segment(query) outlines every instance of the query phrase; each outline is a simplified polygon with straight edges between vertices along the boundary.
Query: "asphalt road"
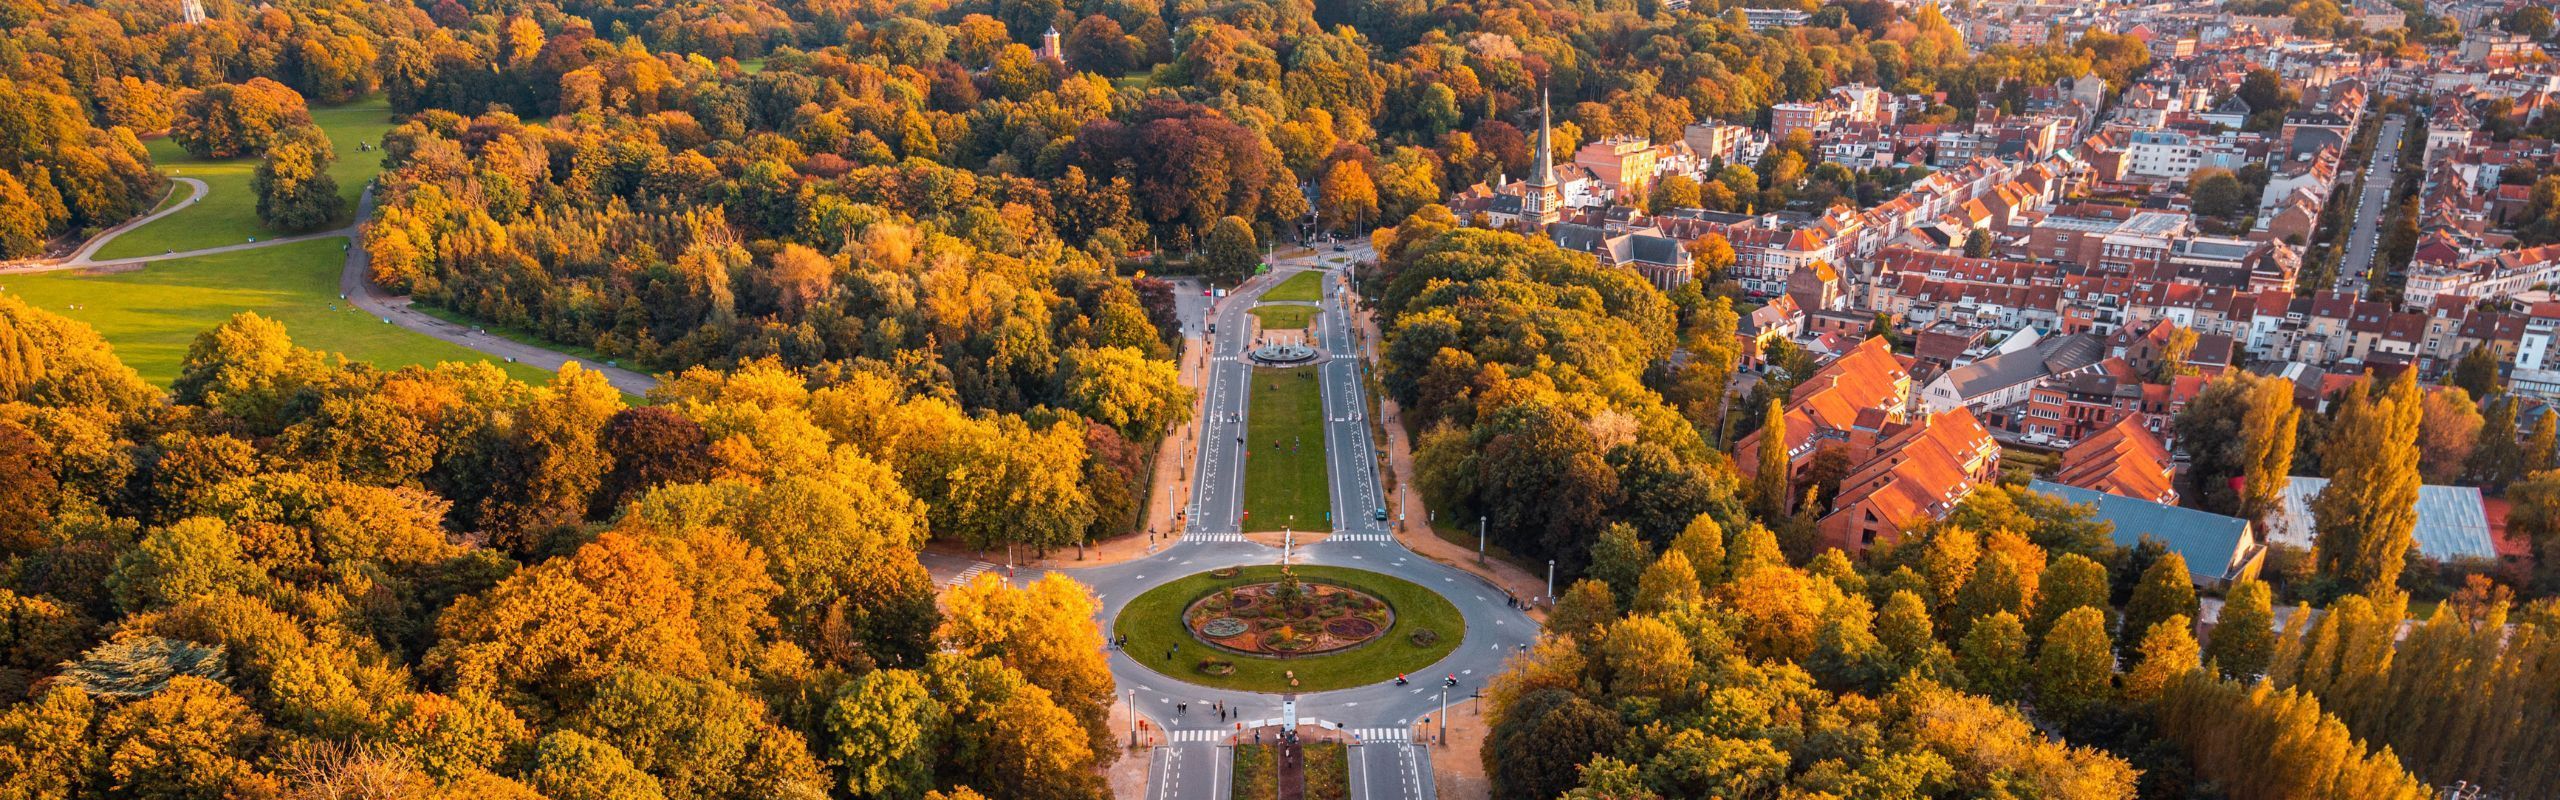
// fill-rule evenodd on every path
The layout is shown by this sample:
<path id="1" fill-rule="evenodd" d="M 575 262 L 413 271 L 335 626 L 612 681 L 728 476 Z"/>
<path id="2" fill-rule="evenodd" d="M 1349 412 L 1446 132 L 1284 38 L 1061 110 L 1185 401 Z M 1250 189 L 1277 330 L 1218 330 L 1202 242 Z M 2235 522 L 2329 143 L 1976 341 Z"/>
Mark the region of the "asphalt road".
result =
<path id="1" fill-rule="evenodd" d="M 2373 150 L 2351 218 L 2355 221 L 2347 251 L 2343 254 L 2337 276 L 2337 289 L 2362 297 L 2370 283 L 2370 272 L 2378 246 L 2379 223 L 2389 207 L 2389 193 L 2395 183 L 2404 124 L 2400 116 L 2394 115 L 2385 119 Z"/>
<path id="2" fill-rule="evenodd" d="M 1299 723 L 1348 731 L 1358 737 L 1352 760 L 1353 792 L 1363 800 L 1425 800 L 1434 796 L 1428 746 L 1408 741 L 1414 724 L 1442 713 L 1442 676 L 1454 676 L 1459 684 L 1445 692 L 1446 707 L 1458 715 L 1479 713 L 1472 697 L 1511 655 L 1535 640 L 1539 629 L 1495 587 L 1468 573 L 1423 558 L 1394 541 L 1387 522 L 1373 518 L 1384 505 L 1376 469 L 1360 360 L 1337 268 L 1320 266 L 1316 258 L 1343 258 L 1323 252 L 1282 265 L 1207 310 L 1221 333 L 1212 337 L 1211 372 L 1203 378 L 1208 399 L 1199 430 L 1203 448 L 1184 537 L 1156 555 L 1118 565 L 1063 571 L 1094 589 L 1107 625 L 1137 594 L 1174 578 L 1223 567 L 1279 562 L 1281 549 L 1245 541 L 1239 532 L 1242 464 L 1236 445 L 1250 393 L 1251 366 L 1243 361 L 1245 318 L 1264 289 L 1305 268 L 1329 269 L 1314 337 L 1328 358 L 1314 367 L 1322 378 L 1335 531 L 1322 542 L 1290 548 L 1290 562 L 1351 567 L 1393 575 L 1436 590 L 1455 604 L 1467 622 L 1461 644 L 1441 662 L 1415 672 L 1407 687 L 1388 683 L 1292 696 L 1199 687 L 1167 675 L 1186 654 L 1112 652 L 1109 661 L 1123 701 L 1166 731 L 1169 744 L 1151 751 L 1148 796 L 1154 800 L 1227 800 L 1230 754 L 1223 741 L 1240 725 L 1277 724 L 1292 708 Z M 1223 723 L 1211 709 L 1222 702 L 1233 714 Z"/>

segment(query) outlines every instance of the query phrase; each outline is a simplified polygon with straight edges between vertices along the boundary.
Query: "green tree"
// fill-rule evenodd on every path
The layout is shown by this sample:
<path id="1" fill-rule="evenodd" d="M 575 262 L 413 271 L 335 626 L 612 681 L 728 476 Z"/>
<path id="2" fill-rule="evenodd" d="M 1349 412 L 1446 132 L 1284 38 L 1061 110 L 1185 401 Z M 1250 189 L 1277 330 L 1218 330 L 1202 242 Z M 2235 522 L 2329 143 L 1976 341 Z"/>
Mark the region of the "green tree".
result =
<path id="1" fill-rule="evenodd" d="M 2196 618 L 2200 605 L 2185 560 L 2176 551 L 2170 551 L 2144 569 L 2125 608 L 2121 627 L 2126 656 L 2130 658 L 2151 626 L 2173 617 Z"/>
<path id="2" fill-rule="evenodd" d="M 1615 597 L 1637 598 L 1641 577 L 1654 557 L 1649 547 L 1640 539 L 1632 526 L 1621 523 L 1606 527 L 1591 545 L 1590 564 L 1586 574 L 1607 584 Z"/>
<path id="3" fill-rule="evenodd" d="M 2331 481 L 2311 503 L 2316 526 L 2315 554 L 2320 574 L 2351 590 L 2368 595 L 2394 591 L 2413 540 L 2421 454 L 2416 449 L 2423 407 L 2413 371 L 2404 371 L 2377 397 L 2369 375 L 2344 391 L 2321 454 L 2323 471 Z"/>
<path id="4" fill-rule="evenodd" d="M 1576 783 L 1576 767 L 1597 754 L 1615 749 L 1624 732 L 1618 716 L 1564 690 L 1550 689 L 1530 694 L 1514 703 L 1491 721 L 1484 747 L 1493 796 L 1499 800 L 1545 800 L 1572 790 Z"/>
<path id="5" fill-rule="evenodd" d="M 827 712 L 826 726 L 835 743 L 832 755 L 844 768 L 845 788 L 857 797 L 903 800 L 920 797 L 935 785 L 937 741 L 945 724 L 943 709 L 917 674 L 901 670 L 880 670 L 865 675 L 841 691 Z"/>
<path id="6" fill-rule="evenodd" d="M 135 548 L 120 558 L 108 585 L 119 606 L 129 612 L 142 612 L 217 592 L 255 593 L 268 587 L 268 577 L 246 557 L 239 538 L 218 519 L 197 517 L 151 531 Z"/>
<path id="7" fill-rule="evenodd" d="M 2198 505 L 2207 511 L 2261 521 L 2277 507 L 2291 471 L 2300 412 L 2292 397 L 2292 383 L 2233 370 L 2207 384 L 2198 397 L 2176 416 L 2173 425 L 2179 441 L 2193 456 L 2188 478 L 2199 494 Z"/>
<path id="8" fill-rule="evenodd" d="M 1964 685 L 1967 690 L 2006 702 L 2013 702 L 2026 696 L 2029 681 L 2028 642 L 2025 630 L 2018 617 L 2002 610 L 1976 621 L 1961 641 L 1957 653 L 1957 666 L 1964 678 Z"/>
<path id="9" fill-rule="evenodd" d="M 2034 600 L 2019 567 L 2007 552 L 1993 551 L 1983 554 L 1972 575 L 1959 592 L 1953 617 L 1947 621 L 1950 635 L 1961 639 L 1975 621 L 1992 614 L 2004 612 L 2017 616 L 2027 615 Z"/>
<path id="10" fill-rule="evenodd" d="M 2114 656 L 2113 647 L 2106 632 L 2104 615 L 2098 609 L 2081 607 L 2063 614 L 2041 644 L 2035 664 L 2035 697 L 2038 710 L 2065 724 L 2074 724 L 2111 697 Z"/>
<path id="11" fill-rule="evenodd" d="M 533 767 L 525 779 L 533 788 L 556 800 L 616 800 L 623 797 L 641 800 L 662 800 L 665 796 L 658 780 L 635 766 L 617 747 L 573 731 L 562 730 L 548 733 L 536 742 L 532 755 Z"/>
<path id="12" fill-rule="evenodd" d="M 2275 646 L 2270 588 L 2266 583 L 2250 578 L 2234 584 L 2227 594 L 2203 657 L 2216 665 L 2224 677 L 2246 681 L 2263 674 L 2269 665 Z"/>
<path id="13" fill-rule="evenodd" d="M 1906 591 L 1897 591 L 1889 597 L 1879 613 L 1875 624 L 1876 636 L 1886 662 L 1888 682 L 1907 676 L 1916 676 L 1933 680 L 1947 680 L 1953 668 L 1953 655 L 1935 637 L 1935 629 L 1925 599 Z"/>
<path id="14" fill-rule="evenodd" d="M 2249 207 L 2250 198 L 2245 187 L 2230 170 L 2218 168 L 2199 169 L 2191 175 L 2187 185 L 2195 215 L 2236 222 Z"/>
<path id="15" fill-rule="evenodd" d="M 2445 385 L 2462 388 L 2473 398 L 2489 398 L 2503 391 L 2500 369 L 2500 357 L 2497 351 L 2488 347 L 2473 347 L 2465 352 L 2450 369 L 2445 379 Z"/>
<path id="16" fill-rule="evenodd" d="M 271 228 L 291 234 L 321 230 L 346 212 L 346 203 L 328 169 L 336 157 L 327 139 L 314 128 L 288 135 L 267 149 L 253 177 L 252 189 L 257 198 L 256 209 L 261 222 Z"/>
<path id="17" fill-rule="evenodd" d="M 1221 217 L 1207 233 L 1200 256 L 1202 274 L 1213 282 L 1230 286 L 1239 284 L 1261 267 L 1261 252 L 1249 223 L 1240 216 Z"/>
<path id="18" fill-rule="evenodd" d="M 2464 467 L 2465 477 L 2493 494 L 2521 477 L 2526 470 L 2525 442 L 2517 435 L 2517 399 L 2511 395 L 2500 395 L 2485 402 L 2477 444 Z"/>
<path id="19" fill-rule="evenodd" d="M 1754 475 L 1752 498 L 1755 510 L 1763 520 L 1773 522 L 1787 518 L 1788 507 L 1794 500 L 1791 490 L 1785 416 L 1784 409 L 1779 399 L 1773 397 L 1768 401 L 1760 430 L 1761 436 L 1757 454 L 1757 468 Z"/>

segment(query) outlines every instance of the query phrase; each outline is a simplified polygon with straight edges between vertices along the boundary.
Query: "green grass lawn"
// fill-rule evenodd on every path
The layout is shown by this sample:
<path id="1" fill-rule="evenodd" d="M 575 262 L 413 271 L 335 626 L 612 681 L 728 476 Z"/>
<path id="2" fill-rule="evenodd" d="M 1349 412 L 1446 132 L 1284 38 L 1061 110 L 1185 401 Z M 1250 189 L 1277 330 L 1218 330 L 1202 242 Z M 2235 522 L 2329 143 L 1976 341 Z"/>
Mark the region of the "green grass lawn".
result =
<path id="1" fill-rule="evenodd" d="M 1277 798 L 1277 744 L 1259 743 L 1237 744 L 1233 749 L 1233 771 L 1230 798 Z"/>
<path id="2" fill-rule="evenodd" d="M 1265 301 L 1294 301 L 1313 302 L 1321 299 L 1321 284 L 1324 274 L 1317 271 L 1302 271 L 1286 279 L 1263 294 L 1260 298 Z"/>
<path id="3" fill-rule="evenodd" d="M 1330 502 L 1320 383 L 1313 369 L 1256 369 L 1251 383 L 1253 395 L 1247 425 L 1243 531 L 1311 530 L 1330 530 L 1334 527 L 1326 518 Z"/>
<path id="4" fill-rule="evenodd" d="M 1306 329 L 1318 310 L 1311 306 L 1289 305 L 1272 305 L 1254 307 L 1249 311 L 1259 319 L 1263 328 L 1275 330 L 1293 330 Z"/>
<path id="5" fill-rule="evenodd" d="M 1184 626 L 1180 615 L 1194 601 L 1223 588 L 1274 581 L 1280 577 L 1278 565 L 1242 567 L 1234 577 L 1222 578 L 1201 572 L 1166 583 L 1135 597 L 1113 622 L 1115 634 L 1128 636 L 1126 652 L 1155 670 L 1187 682 L 1218 688 L 1272 692 L 1291 691 L 1286 674 L 1293 670 L 1301 684 L 1294 691 L 1315 692 L 1382 682 L 1428 667 L 1456 649 L 1464 635 L 1464 620 L 1452 603 L 1418 584 L 1372 572 L 1340 567 L 1299 565 L 1293 569 L 1301 578 L 1354 587 L 1386 601 L 1396 617 L 1390 629 L 1357 649 L 1325 655 L 1285 659 L 1244 656 L 1216 649 L 1194 638 Z M 1229 675 L 1209 675 L 1197 668 L 1208 657 L 1232 662 L 1236 669 Z M 1416 644 L 1412 635 L 1427 629 L 1435 635 L 1429 644 Z M 1179 644 L 1170 662 L 1164 654 Z"/>
<path id="6" fill-rule="evenodd" d="M 1305 745 L 1301 751 L 1304 776 L 1302 800 L 1348 800 L 1350 795 L 1347 745 L 1341 742 L 1319 742 Z"/>
<path id="7" fill-rule="evenodd" d="M 344 256 L 341 240 L 322 240 L 174 261 L 156 262 L 140 270 L 105 275 L 72 271 L 0 277 L 0 287 L 34 306 L 87 323 L 106 337 L 122 359 L 152 383 L 166 387 L 174 377 L 193 338 L 241 311 L 252 311 L 284 322 L 297 345 L 335 352 L 388 369 L 408 364 L 492 360 L 480 353 L 392 326 L 337 299 L 337 287 Z M 501 364 L 512 376 L 525 381 L 548 381 L 549 372 L 523 364 Z"/>
<path id="8" fill-rule="evenodd" d="M 164 175 L 201 179 L 208 185 L 206 196 L 191 207 L 115 238 L 98 252 L 98 259 L 126 258 L 220 246 L 285 235 L 265 228 L 256 215 L 256 199 L 251 188 L 259 157 L 207 160 L 192 158 L 165 136 L 145 143 Z M 377 97 L 342 106 L 312 109 L 313 120 L 330 136 L 338 158 L 329 170 L 349 204 L 349 220 L 364 184 L 379 172 L 382 152 L 378 146 L 391 124 L 386 100 Z M 359 141 L 378 145 L 371 151 L 358 152 Z"/>

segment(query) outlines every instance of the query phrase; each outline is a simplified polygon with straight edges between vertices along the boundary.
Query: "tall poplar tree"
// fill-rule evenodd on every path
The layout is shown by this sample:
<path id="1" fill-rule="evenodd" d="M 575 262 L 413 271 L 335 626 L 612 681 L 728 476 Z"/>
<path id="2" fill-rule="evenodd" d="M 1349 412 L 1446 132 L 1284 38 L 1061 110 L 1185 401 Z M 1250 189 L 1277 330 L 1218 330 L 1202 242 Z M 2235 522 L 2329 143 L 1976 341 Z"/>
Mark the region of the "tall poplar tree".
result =
<path id="1" fill-rule="evenodd" d="M 2315 548 L 2317 570 L 2346 589 L 2371 596 L 2394 591 L 2413 540 L 2419 486 L 2417 440 L 2423 406 L 2413 370 L 2403 370 L 2378 397 L 2372 391 L 2372 377 L 2360 378 L 2343 396 L 2321 457 L 2330 484 L 2311 502 L 2317 533 Z"/>
<path id="2" fill-rule="evenodd" d="M 2270 589 L 2264 582 L 2251 579 L 2238 582 L 2228 592 L 2204 654 L 2207 660 L 2216 664 L 2222 676 L 2239 680 L 2252 680 L 2268 668 L 2275 644 Z"/>

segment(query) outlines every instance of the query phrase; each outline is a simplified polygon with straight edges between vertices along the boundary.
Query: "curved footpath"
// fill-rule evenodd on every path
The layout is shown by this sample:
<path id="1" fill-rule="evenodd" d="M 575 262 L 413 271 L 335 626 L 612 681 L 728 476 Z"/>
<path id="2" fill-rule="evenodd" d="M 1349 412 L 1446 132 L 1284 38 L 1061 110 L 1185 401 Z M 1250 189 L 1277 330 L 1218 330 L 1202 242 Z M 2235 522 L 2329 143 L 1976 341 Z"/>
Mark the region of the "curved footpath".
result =
<path id="1" fill-rule="evenodd" d="M 94 254 L 117 237 L 192 206 L 205 197 L 210 188 L 198 178 L 176 177 L 172 181 L 192 188 L 192 195 L 179 203 L 109 229 L 62 258 L 0 265 L 0 275 L 36 273 L 137 264 L 221 254 L 338 237 L 347 240 L 347 255 L 340 279 L 341 295 L 357 307 L 406 330 L 509 361 L 521 362 L 555 372 L 574 360 L 589 370 L 601 373 L 617 390 L 639 397 L 657 386 L 658 379 L 636 371 L 587 361 L 554 350 L 493 335 L 412 310 L 408 298 L 384 292 L 369 280 L 369 254 L 361 245 L 361 228 L 374 214 L 373 188 L 369 185 L 360 196 L 354 223 L 338 229 L 207 248 L 128 258 L 97 259 Z"/>

